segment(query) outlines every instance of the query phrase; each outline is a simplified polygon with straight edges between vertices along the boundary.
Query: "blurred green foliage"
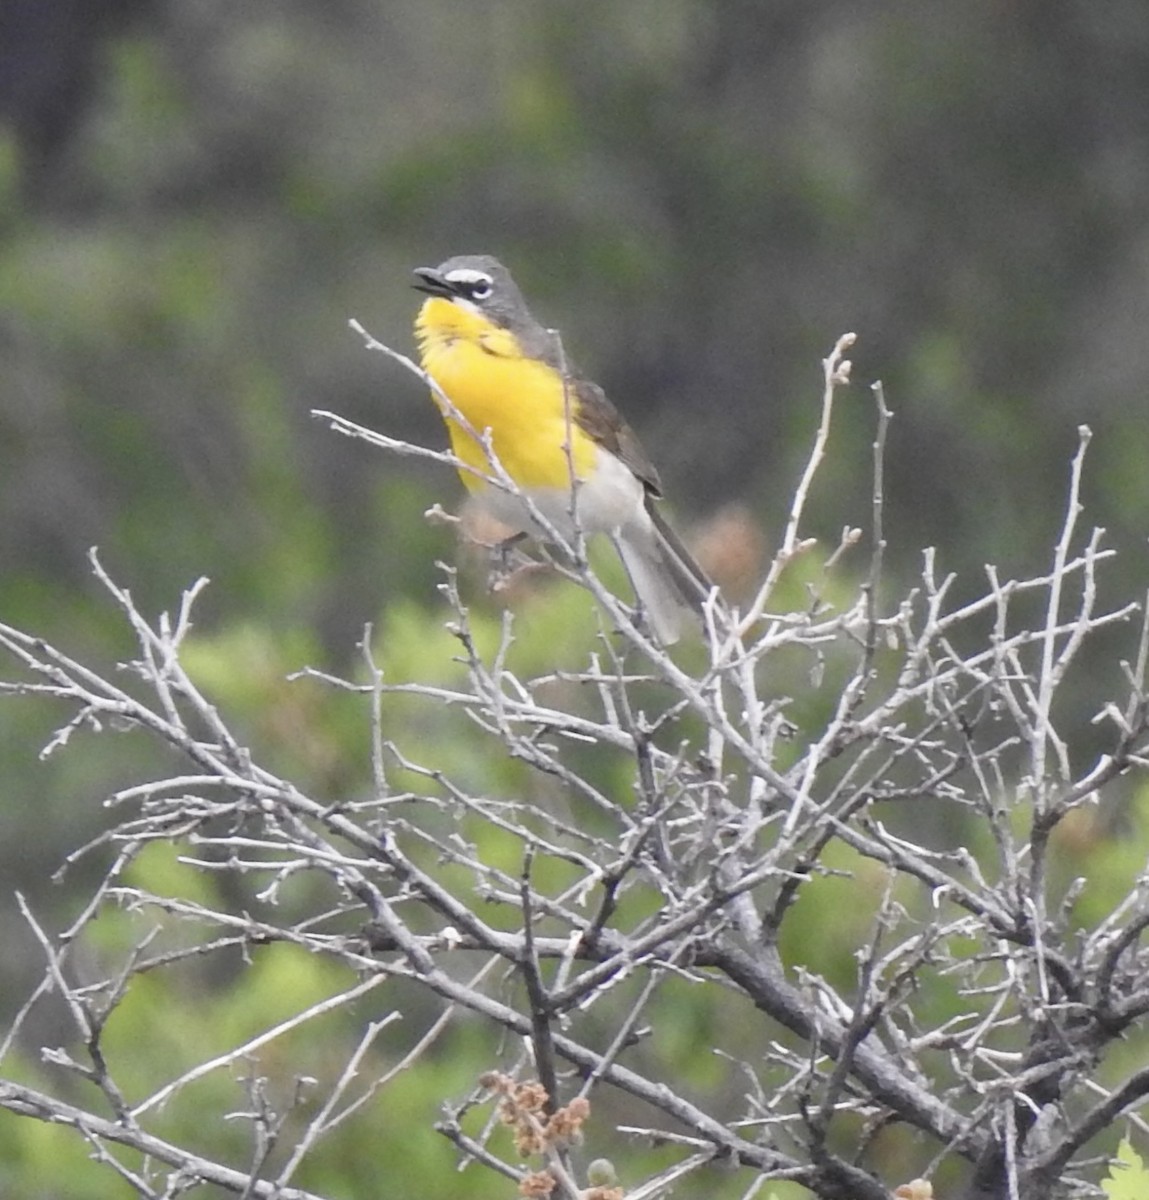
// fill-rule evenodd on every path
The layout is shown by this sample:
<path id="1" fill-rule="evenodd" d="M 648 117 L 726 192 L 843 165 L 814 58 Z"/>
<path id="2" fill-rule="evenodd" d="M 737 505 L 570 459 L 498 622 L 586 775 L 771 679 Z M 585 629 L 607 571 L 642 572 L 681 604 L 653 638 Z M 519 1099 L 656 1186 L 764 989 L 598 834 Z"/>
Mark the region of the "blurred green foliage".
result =
<path id="1" fill-rule="evenodd" d="M 1140 1155 L 1135 1152 L 1128 1139 L 1123 1139 L 1119 1147 L 1115 1161 L 1111 1166 L 1109 1175 L 1102 1185 L 1104 1193 L 1110 1200 L 1136 1200 L 1149 1189 L 1149 1174 Z"/>
<path id="2" fill-rule="evenodd" d="M 90 577 L 84 554 L 92 544 L 147 609 L 173 608 L 181 588 L 210 575 L 188 664 L 255 747 L 301 784 L 336 799 L 370 786 L 367 709 L 354 696 L 286 675 L 308 664 L 364 679 L 358 644 L 369 621 L 387 679 L 448 684 L 462 673 L 433 563 L 456 557 L 451 537 L 420 514 L 460 490 L 446 472 L 391 459 L 333 434 L 307 414 L 321 407 L 430 445 L 443 437 L 418 382 L 364 350 L 344 324 L 351 315 L 398 349 L 409 349 L 409 268 L 462 251 L 495 251 L 512 265 L 538 310 L 639 427 L 685 525 L 737 500 L 773 546 L 817 421 L 818 360 L 846 328 L 858 329 L 857 380 L 884 376 L 895 417 L 887 454 L 888 601 L 917 570 L 919 545 L 939 543 L 944 564 L 973 577 L 985 560 L 1017 573 L 1044 563 L 1063 510 L 1064 477 L 1079 423 L 1095 428 L 1086 482 L 1089 515 L 1125 553 L 1105 586 L 1123 599 L 1142 587 L 1149 430 L 1144 414 L 1149 107 L 1144 102 L 1149 10 L 1141 2 L 974 5 L 939 16 L 923 6 L 643 0 L 630 4 L 301 3 L 137 5 L 132 26 L 89 35 L 94 83 L 65 140 L 39 142 L 7 108 L 0 143 L 0 618 L 105 664 L 131 652 L 125 629 Z M 38 761 L 60 712 L 9 700 L 0 723 L 0 875 L 50 923 L 63 924 L 99 865 L 80 861 L 57 888 L 45 882 L 66 854 L 106 825 L 102 802 L 164 757 L 135 733 L 75 734 L 70 747 Z M 383 1098 L 373 1147 L 331 1146 L 321 1186 L 349 1196 L 387 1190 L 448 1195 L 450 1153 L 418 1131 L 481 1070 L 458 1030 L 453 1051 L 408 1077 L 401 1114 Z M 184 992 L 158 980 L 132 998 L 133 1038 L 173 1054 L 204 1051 L 206 1031 L 238 1038 L 272 1010 L 291 1011 L 332 985 L 322 967 L 267 947 L 240 995 L 209 979 Z M 418 762 L 486 792 L 562 791 L 498 754 L 484 734 L 415 699 L 388 705 L 387 730 Z M 1075 913 L 1088 923 L 1112 906 L 1145 857 L 1145 798 L 1120 811 L 1082 812 L 1060 847 L 1066 878 L 1089 877 Z M 846 861 L 852 879 L 822 878 L 804 891 L 785 952 L 842 978 L 885 883 Z M 862 386 L 840 404 L 828 463 L 812 495 L 808 531 L 832 547 L 843 525 L 868 525 L 872 406 Z M 0 1185 L 23 1194 L 107 1194 L 78 1144 L 54 1129 L 0 1120 Z M 527 675 L 581 665 L 597 617 L 581 592 L 546 587 L 518 602 L 513 665 Z M 694 1010 L 687 987 L 672 1002 L 681 1019 L 679 1071 L 702 1092 L 721 1078 L 707 1051 L 717 1013 Z M 3 1011 L 12 1012 L 42 968 L 33 939 L 12 920 L 2 923 Z M 835 673 L 804 661 L 778 687 L 811 728 L 833 700 Z M 592 749 L 577 764 L 606 793 L 628 803 L 629 765 Z M 1084 721 L 1119 682 L 1113 672 L 1080 681 L 1083 753 L 1095 745 Z M 486 650 L 499 638 L 493 607 L 469 581 L 477 639 Z M 827 592 L 813 558 L 793 569 L 787 600 L 803 607 L 807 583 Z M 197 887 L 195 873 L 156 856 L 138 866 Z M 504 1194 L 471 1170 L 468 1192 Z M 554 682 L 561 703 L 578 703 L 578 685 Z M 291 1066 L 323 1071 L 312 1045 Z M 205 1080 L 213 1106 L 235 1081 Z"/>
<path id="3" fill-rule="evenodd" d="M 356 983 L 344 969 L 285 944 L 196 955 L 139 976 L 108 1027 L 104 1048 L 131 1103 L 139 1103 L 167 1079 L 233 1048 Z M 274 635 L 255 623 L 193 633 L 182 658 L 195 680 L 262 762 L 336 804 L 352 801 L 370 791 L 370 697 L 311 677 L 287 678 L 321 651 L 312 632 L 301 628 Z M 459 1015 L 430 1051 L 310 1155 L 298 1182 L 331 1196 L 368 1194 L 382 1180 L 436 1197 L 454 1188 L 453 1151 L 430 1131 L 444 1105 L 458 1102 L 495 1061 L 484 1023 Z M 436 808 L 447 797 L 437 778 L 484 796 L 543 803 L 590 831 L 596 811 L 502 751 L 498 739 L 434 696 L 398 693 L 383 699 L 383 734 L 413 769 L 388 771 L 393 796 L 409 785 L 422 827 L 450 826 L 459 844 L 505 870 L 511 892 L 522 868 L 521 842 L 492 827 Z M 670 977 L 643 1015 L 660 1036 L 629 1051 L 637 1067 L 718 1113 L 737 1111 L 747 1079 L 740 1063 L 771 1078 L 769 1041 L 801 1049 L 762 1017 L 752 1036 L 738 995 Z M 282 1106 L 302 1087 L 281 1139 L 286 1148 L 314 1110 L 308 1091 L 323 1097 L 368 1022 L 398 1010 L 405 1019 L 387 1028 L 361 1067 L 363 1082 L 385 1075 L 442 1010 L 393 980 L 355 1002 L 251 1052 L 252 1070 L 269 1079 L 270 1099 Z M 881 905 L 892 899 L 928 923 L 946 903 L 902 882 L 892 894 L 885 870 L 831 844 L 782 927 L 781 956 L 799 979 L 812 972 L 850 995 L 858 968 L 856 949 L 870 938 Z M 338 899 L 310 871 L 287 876 L 272 894 L 255 893 L 205 845 L 151 846 L 133 861 L 122 882 L 183 902 L 225 907 L 278 922 L 330 909 Z M 1065 889 L 1078 875 L 1089 881 L 1069 914 L 1070 925 L 1092 926 L 1120 903 L 1142 868 L 1147 804 L 1141 796 L 1125 815 L 1122 837 L 1110 836 L 1103 811 L 1085 807 L 1060 829 L 1054 859 Z M 451 689 L 465 682 L 467 650 L 444 625 L 444 611 L 406 602 L 390 605 L 372 639 L 371 658 L 389 683 Z M 521 604 L 506 662 L 524 679 L 582 663 L 594 633 L 593 608 L 579 589 L 539 581 Z M 211 1072 L 158 1109 L 157 1132 L 177 1142 L 243 1162 L 248 1136 L 245 1121 L 219 1124 L 218 1114 L 246 1109 L 243 1071 Z M 129 732 L 100 737 L 80 732 L 42 767 L 63 806 L 95 797 L 100 783 L 143 781 L 165 763 Z M 149 955 L 171 955 L 219 934 L 203 921 L 159 921 L 159 913 L 126 910 L 105 912 L 82 943 L 92 968 L 107 974 L 150 931 Z M 33 1196 L 51 1197 L 75 1175 L 87 1181 L 100 1173 L 29 1121 L 1 1121 L 0 1140 L 10 1178 L 38 1180 Z M 631 1180 L 674 1160 L 671 1148 L 651 1149 L 611 1136 L 613 1125 L 642 1123 L 630 1106 L 606 1092 L 597 1097 L 585 1154 L 609 1153 Z M 907 1130 L 889 1129 L 872 1146 L 873 1164 L 891 1181 L 919 1174 L 932 1151 Z M 596 746 L 571 760 L 611 801 L 633 804 L 632 761 Z M 962 1010 L 964 978 L 936 976 L 914 1005 L 923 1028 L 939 1026 Z M 489 663 L 503 635 L 499 614 L 475 611 L 470 619 L 474 651 Z M 1145 1038 L 1126 1038 L 1103 1066 L 1105 1078 L 1122 1079 L 1145 1055 Z M 597 708 L 595 690 L 555 675 L 555 702 L 575 711 Z M 556 896 L 569 884 L 563 864 L 545 860 L 536 867 L 535 886 Z M 706 1186 L 714 1196 L 740 1196 L 748 1184 L 742 1173 L 715 1169 Z M 656 897 L 633 892 L 622 896 L 617 919 L 627 926 L 641 921 Z M 427 863 L 464 897 L 473 883 L 465 866 L 448 867 L 429 856 Z M 466 1184 L 480 1196 L 506 1195 L 501 1180 L 472 1166 Z M 62 1084 L 57 1069 L 9 1060 L 5 1068 L 24 1078 Z M 83 858 L 64 878 L 64 894 L 82 901 L 84 877 L 99 864 Z M 517 928 L 521 917 L 513 906 L 486 904 L 479 911 L 495 927 Z M 594 1009 L 583 1018 L 609 1039 L 616 1009 Z M 49 1045 L 75 1040 L 62 1016 L 45 1035 Z M 826 715 L 794 706 L 809 733 Z M 45 715 L 34 705 L 8 704 L 19 719 Z M 881 819 L 920 828 L 906 812 L 882 812 Z M 983 864 L 993 863 L 992 847 L 966 841 Z M 358 687 L 370 682 L 365 658 L 351 674 Z M 657 687 L 639 705 L 650 716 L 658 711 Z M 937 1084 L 947 1086 L 946 1059 L 938 1054 Z M 635 999 L 641 980 L 617 997 L 623 1005 Z M 985 949 L 970 942 L 971 969 Z M 684 731 L 673 725 L 660 734 L 674 740 Z M 842 1124 L 835 1143 L 852 1135 Z M 71 823 L 69 847 L 81 831 Z M 983 981 L 999 968 L 981 967 Z M 798 1195 L 779 1187 L 779 1200 Z M 791 684 L 810 670 L 802 663 Z"/>

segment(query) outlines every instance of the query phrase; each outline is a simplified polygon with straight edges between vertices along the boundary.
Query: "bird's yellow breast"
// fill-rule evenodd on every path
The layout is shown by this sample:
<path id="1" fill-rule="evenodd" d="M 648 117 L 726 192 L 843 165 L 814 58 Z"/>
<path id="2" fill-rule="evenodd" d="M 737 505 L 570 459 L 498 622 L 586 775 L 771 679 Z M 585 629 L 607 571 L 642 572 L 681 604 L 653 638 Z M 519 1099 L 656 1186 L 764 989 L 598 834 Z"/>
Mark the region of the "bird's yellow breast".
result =
<path id="1" fill-rule="evenodd" d="M 432 297 L 423 304 L 416 321 L 416 334 L 423 367 L 478 436 L 489 430 L 493 451 L 510 477 L 523 489 L 570 488 L 570 460 L 579 479 L 585 479 L 593 472 L 599 450 L 585 432 L 568 417 L 568 401 L 560 373 L 540 360 L 527 357 L 512 333 L 444 298 Z M 440 399 L 435 397 L 447 423 L 453 452 L 467 464 L 488 475 L 493 473 L 482 445 L 444 410 Z M 475 492 L 486 485 L 469 472 L 461 474 L 466 487 Z M 570 438 L 570 459 L 565 446 Z M 572 393 L 569 406 L 576 404 Z"/>

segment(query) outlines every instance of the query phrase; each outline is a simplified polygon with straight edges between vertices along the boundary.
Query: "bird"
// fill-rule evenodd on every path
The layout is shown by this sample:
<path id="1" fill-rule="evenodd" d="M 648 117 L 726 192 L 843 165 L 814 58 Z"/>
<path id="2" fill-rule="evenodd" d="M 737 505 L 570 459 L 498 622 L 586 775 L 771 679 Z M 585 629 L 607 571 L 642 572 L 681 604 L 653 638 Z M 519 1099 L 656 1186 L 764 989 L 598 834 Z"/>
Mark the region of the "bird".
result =
<path id="1" fill-rule="evenodd" d="M 557 334 L 536 320 L 507 268 L 495 257 L 480 254 L 453 256 L 435 268 L 417 267 L 413 287 L 426 295 L 415 320 L 415 336 L 423 369 L 433 386 L 432 395 L 444 418 L 453 454 L 468 468 L 458 471 L 466 488 L 486 512 L 520 536 L 545 537 L 548 524 L 571 546 L 577 534 L 607 534 L 617 549 L 648 627 L 658 642 L 669 646 L 678 640 L 689 613 L 699 617 L 714 594 L 714 586 L 657 509 L 663 491 L 658 474 L 633 431 L 601 389 L 568 361 Z M 520 494 L 499 486 L 491 454 Z M 543 522 L 531 514 L 532 503 Z"/>

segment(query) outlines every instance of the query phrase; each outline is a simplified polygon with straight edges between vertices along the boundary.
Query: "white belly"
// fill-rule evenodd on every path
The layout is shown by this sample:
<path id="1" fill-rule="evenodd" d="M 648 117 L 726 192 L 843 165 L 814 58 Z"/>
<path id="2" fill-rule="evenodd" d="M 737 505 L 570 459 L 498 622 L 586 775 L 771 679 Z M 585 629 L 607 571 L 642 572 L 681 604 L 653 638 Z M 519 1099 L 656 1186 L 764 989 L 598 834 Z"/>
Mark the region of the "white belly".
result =
<path id="1" fill-rule="evenodd" d="M 530 498 L 544 518 L 568 541 L 573 540 L 575 528 L 572 518 L 572 500 L 582 532 L 587 535 L 598 533 L 613 534 L 630 530 L 646 532 L 651 524 L 645 508 L 643 485 L 615 455 L 600 449 L 594 473 L 579 484 L 574 497 L 570 488 L 530 489 Z M 528 507 L 521 497 L 491 485 L 478 498 L 481 506 L 502 523 L 518 531 L 540 535 L 538 522 L 531 520 Z"/>

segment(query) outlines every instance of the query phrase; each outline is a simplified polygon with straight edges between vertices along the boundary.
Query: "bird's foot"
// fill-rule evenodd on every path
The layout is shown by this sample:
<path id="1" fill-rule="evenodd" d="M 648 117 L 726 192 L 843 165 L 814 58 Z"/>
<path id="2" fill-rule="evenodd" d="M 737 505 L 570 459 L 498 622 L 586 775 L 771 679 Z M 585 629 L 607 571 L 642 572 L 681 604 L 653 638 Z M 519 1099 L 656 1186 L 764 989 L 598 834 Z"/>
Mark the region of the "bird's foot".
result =
<path id="1" fill-rule="evenodd" d="M 525 573 L 535 569 L 539 566 L 519 548 L 529 535 L 523 533 L 517 533 L 489 546 L 489 590 L 495 594 L 504 591 Z"/>

